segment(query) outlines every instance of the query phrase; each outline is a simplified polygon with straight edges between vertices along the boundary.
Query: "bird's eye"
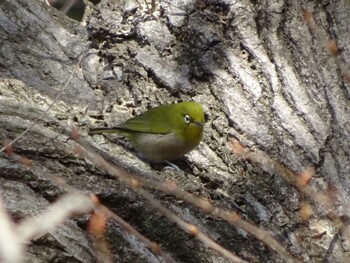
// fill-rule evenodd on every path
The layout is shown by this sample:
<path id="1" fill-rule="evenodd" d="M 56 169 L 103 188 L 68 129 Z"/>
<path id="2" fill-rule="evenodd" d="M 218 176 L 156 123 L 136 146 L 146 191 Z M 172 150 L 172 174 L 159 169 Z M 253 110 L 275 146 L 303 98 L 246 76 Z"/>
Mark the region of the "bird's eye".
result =
<path id="1" fill-rule="evenodd" d="M 185 123 L 190 123 L 191 122 L 191 118 L 187 115 L 185 115 L 184 118 Z"/>

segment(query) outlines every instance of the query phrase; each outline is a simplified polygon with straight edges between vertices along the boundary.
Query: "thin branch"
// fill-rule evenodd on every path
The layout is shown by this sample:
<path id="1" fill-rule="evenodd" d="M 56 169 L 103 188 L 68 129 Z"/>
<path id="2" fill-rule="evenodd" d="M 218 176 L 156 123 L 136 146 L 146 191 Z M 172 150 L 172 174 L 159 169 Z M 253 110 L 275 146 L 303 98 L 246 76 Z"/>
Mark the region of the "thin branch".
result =
<path id="1" fill-rule="evenodd" d="M 98 206 L 98 209 L 105 214 L 119 225 L 124 229 L 129 232 L 136 237 L 148 247 L 150 248 L 153 253 L 159 255 L 167 261 L 165 262 L 172 263 L 176 263 L 176 261 L 168 254 L 163 251 L 157 243 L 153 242 L 141 234 L 134 228 L 128 223 L 120 217 L 105 206 L 101 204 L 101 205 Z"/>
<path id="2" fill-rule="evenodd" d="M 86 141 L 80 138 L 76 137 L 76 142 L 81 145 L 76 145 L 77 151 L 94 163 L 108 171 L 110 175 L 114 176 L 131 187 L 133 189 L 143 186 L 162 191 L 175 196 L 192 204 L 238 227 L 251 234 L 278 253 L 284 259 L 288 262 L 300 262 L 288 253 L 286 249 L 266 231 L 252 224 L 241 219 L 239 215 L 233 211 L 229 211 L 215 207 L 207 200 L 193 196 L 189 193 L 178 188 L 175 184 L 152 181 L 133 174 L 131 174 L 109 163 L 101 156 L 95 152 L 93 150 Z"/>
<path id="3" fill-rule="evenodd" d="M 72 193 L 65 196 L 57 201 L 51 205 L 42 213 L 33 217 L 29 217 L 25 219 L 17 225 L 16 230 L 17 235 L 23 242 L 28 241 L 41 236 L 55 229 L 62 222 L 68 217 L 74 213 L 75 214 L 77 213 L 82 214 L 91 212 L 95 206 L 95 204 L 89 196 L 85 195 Z"/>
<path id="4" fill-rule="evenodd" d="M 15 229 L 7 213 L 4 205 L 0 196 L 0 227 L 1 231 L 0 238 L 0 262 L 7 263 L 17 263 L 22 261 L 24 257 L 23 253 L 23 249 L 21 241 L 15 233 Z"/>
<path id="5" fill-rule="evenodd" d="M 305 11 L 303 15 L 306 23 L 309 28 L 315 35 L 318 40 L 319 43 L 326 43 L 326 47 L 328 51 L 333 58 L 335 63 L 338 67 L 344 80 L 349 84 L 350 84 L 350 72 L 348 67 L 346 63 L 343 62 L 339 55 L 339 50 L 337 46 L 336 41 L 333 39 L 324 37 L 323 33 L 317 25 L 315 21 L 311 12 L 307 11 Z"/>
<path id="6" fill-rule="evenodd" d="M 1 152 L 5 151 L 7 147 L 11 146 L 21 138 L 35 126 L 49 111 L 55 104 L 63 93 L 67 88 L 71 81 L 74 75 L 78 69 L 80 65 L 82 60 L 87 54 L 87 53 L 81 55 L 71 74 L 67 80 L 65 84 L 59 91 L 54 99 L 47 109 L 25 130 L 18 136 L 0 149 L 0 153 Z"/>
<path id="7" fill-rule="evenodd" d="M 96 208 L 105 214 L 106 216 L 114 221 L 127 231 L 134 235 L 148 247 L 153 253 L 161 256 L 166 262 L 171 263 L 177 263 L 169 254 L 162 250 L 160 246 L 156 243 L 148 239 L 136 230 L 129 224 L 124 220 L 105 206 L 99 203 L 94 195 L 90 195 L 89 197 L 94 203 L 99 205 Z M 55 185 L 64 189 L 68 192 L 78 195 L 86 196 L 85 192 L 74 187 L 68 184 L 62 177 L 53 175 L 48 171 L 44 171 L 41 167 L 36 164 L 36 162 L 20 156 L 12 152 L 11 157 L 15 160 L 31 168 L 32 171 L 45 177 L 49 180 Z M 25 236 L 33 235 L 38 232 L 37 228 L 41 226 L 36 226 L 35 229 L 32 229 L 33 233 L 26 233 Z M 70 209 L 74 209 L 71 207 L 67 209 L 63 209 L 69 214 Z M 40 217 L 35 219 L 41 221 Z M 57 221 L 57 218 L 53 219 Z M 45 231 L 44 229 L 40 231 Z"/>
<path id="8" fill-rule="evenodd" d="M 235 255 L 231 252 L 227 250 L 211 239 L 202 232 L 196 227 L 186 222 L 182 219 L 176 215 L 170 210 L 164 206 L 157 200 L 152 197 L 148 192 L 142 189 L 137 189 L 137 193 L 147 200 L 159 211 L 170 220 L 174 222 L 179 226 L 185 231 L 190 234 L 194 236 L 204 244 L 212 249 L 217 252 L 224 257 L 229 259 L 233 262 L 240 263 L 247 263 L 247 261 L 241 259 Z"/>

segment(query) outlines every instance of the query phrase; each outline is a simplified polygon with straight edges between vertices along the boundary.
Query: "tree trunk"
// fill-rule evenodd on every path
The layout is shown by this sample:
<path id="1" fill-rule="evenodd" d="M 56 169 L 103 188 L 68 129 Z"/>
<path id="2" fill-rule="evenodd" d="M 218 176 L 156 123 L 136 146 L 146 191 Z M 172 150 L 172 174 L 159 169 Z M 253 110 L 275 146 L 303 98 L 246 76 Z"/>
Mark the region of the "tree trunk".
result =
<path id="1" fill-rule="evenodd" d="M 110 161 L 127 170 L 146 176 L 173 180 L 183 189 L 195 195 L 209 199 L 216 205 L 238 212 L 242 218 L 266 230 L 297 259 L 307 262 L 349 262 L 349 238 L 344 235 L 346 224 L 334 221 L 316 195 L 333 189 L 332 209 L 336 211 L 336 218 L 344 219 L 349 215 L 350 133 L 350 112 L 348 74 L 342 63 L 350 64 L 349 40 L 350 6 L 347 1 L 200 1 L 164 0 L 154 6 L 141 1 L 101 1 L 86 19 L 86 25 L 79 24 L 40 2 L 27 0 L 2 0 L 0 7 L 0 139 L 12 140 L 33 123 L 55 98 L 75 68 L 79 56 L 86 52 L 80 67 L 53 107 L 27 134 L 13 145 L 15 152 L 32 160 L 48 173 L 63 177 L 71 186 L 96 193 L 105 204 L 146 236 L 159 244 L 178 262 L 223 262 L 221 257 L 159 215 L 156 209 L 102 169 L 72 151 L 69 129 L 72 124 L 78 127 L 79 133 Z M 159 164 L 149 164 L 139 159 L 127 141 L 117 136 L 87 136 L 89 126 L 112 126 L 159 104 L 191 100 L 201 102 L 206 112 L 205 136 L 199 147 L 175 163 L 183 171 L 174 171 Z M 64 189 L 54 186 L 46 176 L 24 166 L 7 155 L 0 153 L 0 182 L 1 196 L 15 221 L 37 214 L 64 193 Z M 285 259 L 255 237 L 168 195 L 152 192 L 165 205 L 188 222 L 197 226 L 212 239 L 248 262 L 281 262 Z M 55 231 L 28 243 L 26 254 L 27 262 L 95 262 L 97 258 L 93 242 L 86 232 L 87 217 L 76 217 L 68 220 Z M 161 258 L 144 249 L 120 227 L 110 224 L 106 236 L 115 262 L 161 262 Z M 317 190 L 315 195 L 309 196 L 287 180 L 270 162 L 282 165 L 296 174 L 303 174 L 311 166 L 316 169 L 309 184 Z M 257 152 L 269 162 L 254 160 L 233 153 L 232 138 L 241 143 L 246 151 Z M 311 203 L 314 212 L 309 220 L 302 222 L 299 211 L 304 203 Z M 329 37 L 335 40 L 340 54 L 332 56 L 327 48 Z M 315 25 L 308 18 L 304 11 L 312 12 Z"/>

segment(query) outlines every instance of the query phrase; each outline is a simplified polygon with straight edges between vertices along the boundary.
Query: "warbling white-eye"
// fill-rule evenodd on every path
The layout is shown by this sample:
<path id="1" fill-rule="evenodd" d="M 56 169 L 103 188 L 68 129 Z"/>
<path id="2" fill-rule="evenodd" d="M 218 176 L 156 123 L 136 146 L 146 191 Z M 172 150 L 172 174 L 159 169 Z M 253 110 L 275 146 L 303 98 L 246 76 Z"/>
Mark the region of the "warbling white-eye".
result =
<path id="1" fill-rule="evenodd" d="M 112 128 L 96 128 L 90 129 L 89 134 L 110 133 L 118 133 L 129 138 L 134 147 L 143 154 L 146 159 L 156 162 L 161 162 L 176 159 L 191 151 L 200 143 L 203 134 L 204 118 L 204 114 L 202 106 L 198 103 L 194 102 L 180 102 L 182 103 L 163 105 L 153 108 L 140 115 L 134 117 L 128 120 L 124 123 Z"/>

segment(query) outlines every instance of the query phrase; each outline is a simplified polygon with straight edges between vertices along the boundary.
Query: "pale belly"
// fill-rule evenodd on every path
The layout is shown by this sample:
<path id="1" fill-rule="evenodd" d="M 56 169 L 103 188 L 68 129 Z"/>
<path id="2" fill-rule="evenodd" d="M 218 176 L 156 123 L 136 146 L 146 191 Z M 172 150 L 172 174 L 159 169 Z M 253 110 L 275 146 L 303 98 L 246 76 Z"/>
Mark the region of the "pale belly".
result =
<path id="1" fill-rule="evenodd" d="M 194 149 L 198 144 L 187 144 L 178 138 L 174 133 L 164 135 L 162 134 L 138 134 L 133 135 L 132 141 L 136 149 L 140 151 L 144 156 L 146 158 L 152 161 L 159 162 L 176 159 L 180 157 Z"/>

